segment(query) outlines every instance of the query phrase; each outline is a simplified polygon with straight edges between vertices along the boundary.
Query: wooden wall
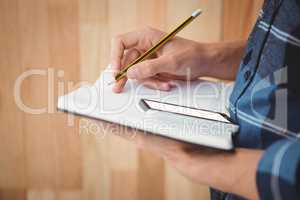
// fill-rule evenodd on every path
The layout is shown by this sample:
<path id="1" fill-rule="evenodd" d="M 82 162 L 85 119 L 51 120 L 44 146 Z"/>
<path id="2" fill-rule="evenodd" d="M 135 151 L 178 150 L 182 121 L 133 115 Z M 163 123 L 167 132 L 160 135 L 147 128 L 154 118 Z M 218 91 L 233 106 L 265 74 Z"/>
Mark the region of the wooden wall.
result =
<path id="1" fill-rule="evenodd" d="M 179 35 L 192 39 L 205 42 L 246 38 L 256 17 L 261 0 L 148 0 L 5 0 L 0 0 L 0 194 L 0 199 L 27 199 L 31 200 L 76 199 L 103 200 L 124 199 L 209 199 L 207 187 L 194 184 L 179 174 L 160 158 L 148 152 L 137 150 L 135 146 L 108 133 L 114 127 L 104 122 L 100 135 L 93 134 L 94 127 L 88 120 L 71 117 L 55 111 L 56 97 L 78 86 L 80 81 L 94 82 L 101 71 L 109 62 L 110 38 L 114 35 L 146 26 L 153 26 L 167 31 L 187 16 L 196 8 L 201 8 L 206 12 Z M 22 82 L 20 94 L 21 102 L 14 95 L 16 85 L 24 73 L 35 73 Z M 36 110 L 37 114 L 29 114 L 20 103 Z"/>

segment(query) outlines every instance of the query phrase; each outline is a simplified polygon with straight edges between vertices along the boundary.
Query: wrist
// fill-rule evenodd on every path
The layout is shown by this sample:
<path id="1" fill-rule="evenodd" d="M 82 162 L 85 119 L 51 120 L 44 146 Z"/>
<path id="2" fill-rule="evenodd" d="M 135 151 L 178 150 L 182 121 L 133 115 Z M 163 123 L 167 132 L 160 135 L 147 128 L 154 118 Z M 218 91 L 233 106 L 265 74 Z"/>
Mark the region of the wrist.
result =
<path id="1" fill-rule="evenodd" d="M 194 47 L 192 51 L 197 53 L 196 54 L 196 60 L 198 64 L 198 74 L 201 76 L 211 77 L 215 77 L 218 78 L 219 74 L 222 73 L 221 71 L 226 62 L 228 61 L 225 49 L 227 47 L 222 43 L 197 43 Z"/>
<path id="2" fill-rule="evenodd" d="M 245 45 L 246 43 L 243 41 L 238 41 L 234 42 L 225 42 L 213 43 L 205 45 L 205 50 L 207 54 L 208 61 L 206 65 L 207 71 L 207 76 L 221 79 L 234 80 L 244 51 Z"/>
<path id="3" fill-rule="evenodd" d="M 234 153 L 226 152 L 212 152 L 207 154 L 207 156 L 199 155 L 195 154 L 189 155 L 189 160 L 193 160 L 194 163 L 188 167 L 190 173 L 194 174 L 195 180 L 199 183 L 201 183 L 217 189 L 224 192 L 231 193 L 251 199 L 258 199 L 258 193 L 256 183 L 256 174 L 258 163 L 262 155 L 262 151 L 245 149 L 236 149 Z M 205 170 L 204 170 L 198 167 L 203 165 Z"/>
<path id="4" fill-rule="evenodd" d="M 229 193 L 233 193 L 250 199 L 258 199 L 258 193 L 256 183 L 256 173 L 258 164 L 260 159 L 262 155 L 262 151 L 257 150 L 241 149 L 236 149 L 235 153 L 224 157 L 224 161 L 225 165 L 219 165 L 223 167 L 219 171 L 216 177 L 218 177 L 217 181 L 221 190 Z M 223 175 L 226 174 L 226 176 Z"/>
<path id="5" fill-rule="evenodd" d="M 205 45 L 205 50 L 207 53 L 207 60 L 208 62 L 206 64 L 207 72 L 206 76 L 213 77 L 218 77 L 218 73 L 219 74 L 222 67 L 226 61 L 226 57 L 224 49 L 224 45 L 221 43 L 213 43 Z"/>

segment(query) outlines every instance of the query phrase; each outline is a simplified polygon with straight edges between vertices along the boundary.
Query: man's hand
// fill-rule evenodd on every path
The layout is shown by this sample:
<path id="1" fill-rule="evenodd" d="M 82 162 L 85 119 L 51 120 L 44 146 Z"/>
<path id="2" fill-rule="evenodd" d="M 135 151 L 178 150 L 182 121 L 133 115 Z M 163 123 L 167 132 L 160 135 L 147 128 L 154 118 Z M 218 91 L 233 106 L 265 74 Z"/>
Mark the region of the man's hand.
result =
<path id="1" fill-rule="evenodd" d="M 170 90 L 174 85 L 172 80 L 194 80 L 201 76 L 208 76 L 225 79 L 234 79 L 238 64 L 242 55 L 245 42 L 219 43 L 205 44 L 185 39 L 179 37 L 175 37 L 159 49 L 152 58 L 137 64 L 129 69 L 126 76 L 131 79 L 135 79 L 146 86 L 155 89 L 166 91 Z M 142 30 L 127 33 L 116 37 L 112 39 L 111 52 L 111 62 L 112 66 L 115 71 L 114 76 L 124 67 L 150 48 L 165 35 L 165 33 L 152 28 L 147 28 Z M 114 86 L 113 91 L 118 93 L 121 92 L 126 82 L 127 78 L 124 78 Z"/>
<path id="2" fill-rule="evenodd" d="M 208 63 L 206 63 L 209 52 L 202 50 L 200 45 L 196 42 L 176 37 L 170 41 L 158 50 L 152 58 L 137 64 L 128 70 L 127 75 L 128 78 L 137 80 L 146 86 L 155 89 L 167 91 L 172 87 L 172 80 L 177 79 L 185 80 L 188 79 L 193 79 L 207 74 L 206 69 L 208 69 Z M 111 64 L 117 73 L 123 67 L 149 49 L 159 40 L 163 37 L 166 33 L 151 28 L 147 28 L 142 30 L 128 33 L 118 36 L 112 40 Z M 114 88 L 114 92 L 120 92 L 126 81 L 125 79 L 116 84 Z M 203 51 L 203 54 L 199 53 Z"/>

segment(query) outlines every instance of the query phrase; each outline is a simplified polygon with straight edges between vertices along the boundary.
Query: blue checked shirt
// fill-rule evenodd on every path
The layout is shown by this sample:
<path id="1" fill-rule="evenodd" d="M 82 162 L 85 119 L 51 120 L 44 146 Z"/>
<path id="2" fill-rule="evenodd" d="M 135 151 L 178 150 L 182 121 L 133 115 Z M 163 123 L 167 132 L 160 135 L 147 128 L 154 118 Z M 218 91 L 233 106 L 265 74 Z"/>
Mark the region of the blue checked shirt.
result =
<path id="1" fill-rule="evenodd" d="M 259 193 L 261 199 L 268 200 L 274 199 L 277 200 L 283 199 L 288 200 L 300 199 L 300 112 L 300 0 L 265 0 L 262 10 L 260 11 L 258 20 L 249 38 L 244 57 L 240 65 L 233 92 L 230 98 L 230 104 L 229 108 L 231 117 L 240 127 L 239 133 L 236 139 L 236 146 L 240 147 L 256 149 L 264 149 L 265 151 L 257 169 L 257 186 Z M 220 191 L 212 190 L 211 195 L 212 199 L 238 200 L 242 198 L 232 194 L 226 194 Z"/>

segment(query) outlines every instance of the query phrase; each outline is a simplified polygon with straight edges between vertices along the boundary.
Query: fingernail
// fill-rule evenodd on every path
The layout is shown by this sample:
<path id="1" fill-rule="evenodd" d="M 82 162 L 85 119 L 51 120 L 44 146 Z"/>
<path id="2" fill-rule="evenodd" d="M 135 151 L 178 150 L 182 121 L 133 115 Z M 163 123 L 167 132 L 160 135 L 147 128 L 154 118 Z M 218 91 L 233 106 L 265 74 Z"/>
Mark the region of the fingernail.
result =
<path id="1" fill-rule="evenodd" d="M 172 88 L 177 86 L 177 84 L 175 82 L 171 81 L 168 82 L 168 83 Z"/>
<path id="2" fill-rule="evenodd" d="M 136 78 L 136 71 L 131 69 L 130 68 L 127 72 L 127 77 L 131 79 L 132 79 Z"/>
<path id="3" fill-rule="evenodd" d="M 170 85 L 168 83 L 164 83 L 163 85 L 162 83 L 162 89 L 167 91 L 170 90 Z"/>
<path id="4" fill-rule="evenodd" d="M 114 93 L 121 93 L 122 91 L 123 90 L 119 87 L 115 85 L 114 85 L 112 89 Z"/>

